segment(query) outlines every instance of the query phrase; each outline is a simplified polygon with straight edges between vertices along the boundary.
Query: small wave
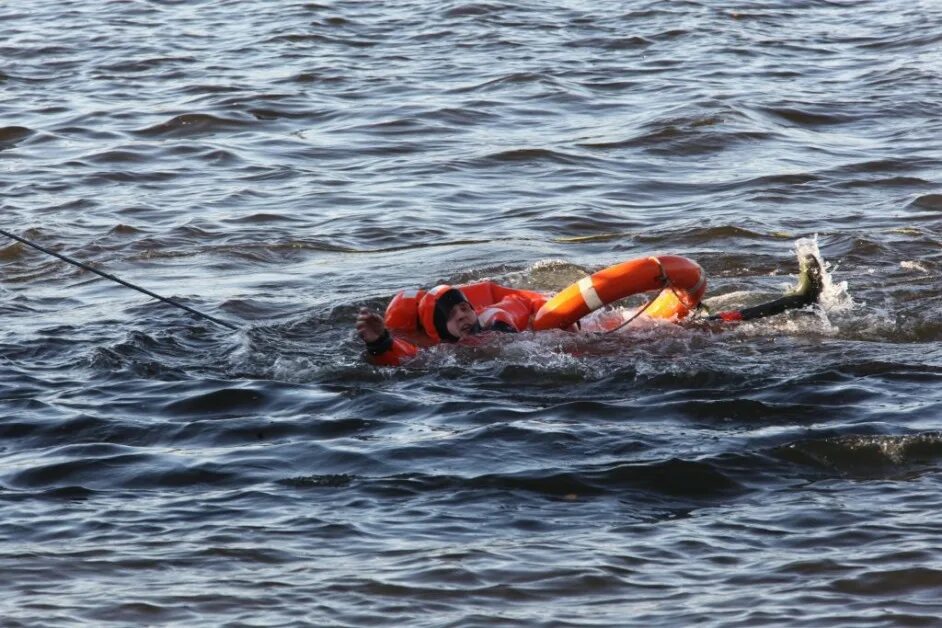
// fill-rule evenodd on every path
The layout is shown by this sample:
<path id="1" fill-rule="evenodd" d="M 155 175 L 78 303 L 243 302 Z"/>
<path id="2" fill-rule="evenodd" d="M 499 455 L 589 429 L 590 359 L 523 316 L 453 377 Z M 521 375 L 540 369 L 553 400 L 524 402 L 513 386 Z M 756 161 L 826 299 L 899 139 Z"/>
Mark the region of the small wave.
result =
<path id="1" fill-rule="evenodd" d="M 41 493 L 41 497 L 55 500 L 82 501 L 93 498 L 98 492 L 81 486 L 63 486 L 46 490 Z"/>
<path id="2" fill-rule="evenodd" d="M 931 271 L 924 265 L 922 263 L 911 260 L 905 260 L 900 262 L 900 267 L 906 270 L 912 270 L 927 274 Z"/>
<path id="3" fill-rule="evenodd" d="M 814 183 L 820 181 L 822 177 L 815 174 L 804 172 L 797 173 L 789 173 L 759 176 L 747 179 L 736 184 L 737 185 L 746 185 L 759 188 L 771 188 L 774 186 L 778 186 L 786 188 Z"/>
<path id="4" fill-rule="evenodd" d="M 303 84 L 314 83 L 332 84 L 349 82 L 349 78 L 340 73 L 334 74 L 329 74 L 326 72 L 319 72 L 309 71 L 299 73 L 291 77 L 283 79 L 277 82 L 299 83 Z"/>
<path id="5" fill-rule="evenodd" d="M 942 40 L 942 36 L 931 29 L 927 29 L 924 33 L 917 29 L 915 32 L 910 32 L 905 35 L 893 37 L 887 37 L 864 41 L 858 46 L 863 49 L 882 50 L 880 51 L 904 49 L 911 54 L 913 50 L 919 47 L 936 47 Z"/>
<path id="6" fill-rule="evenodd" d="M 513 163 L 532 163 L 549 162 L 558 164 L 571 165 L 585 163 L 585 158 L 550 149 L 532 148 L 520 148 L 500 151 L 483 156 L 477 159 L 482 162 Z"/>
<path id="7" fill-rule="evenodd" d="M 192 84 L 179 87 L 176 91 L 181 94 L 192 95 L 218 94 L 233 93 L 242 93 L 244 89 L 238 86 L 211 84 Z"/>
<path id="8" fill-rule="evenodd" d="M 942 586 L 942 570 L 920 566 L 901 569 L 887 569 L 871 568 L 858 575 L 835 580 L 830 586 L 836 593 L 858 597 L 867 596 L 877 598 L 899 599 L 907 595 L 921 593 L 927 596 L 933 596 Z M 939 617 L 913 614 L 899 614 L 885 615 L 886 624 L 925 626 L 936 624 Z"/>
<path id="9" fill-rule="evenodd" d="M 350 130 L 367 133 L 372 135 L 395 136 L 408 136 L 424 134 L 451 134 L 453 131 L 449 129 L 428 126 L 421 120 L 409 117 L 367 123 L 354 127 Z"/>
<path id="10" fill-rule="evenodd" d="M 261 212 L 242 216 L 221 219 L 221 222 L 236 224 L 256 224 L 287 223 L 295 222 L 300 223 L 304 221 L 295 216 L 282 213 L 278 214 L 272 213 Z M 257 194 L 256 190 L 244 190 L 239 193 L 235 194 L 233 198 L 238 198 L 241 192 L 248 194 Z"/>
<path id="11" fill-rule="evenodd" d="M 626 240 L 631 239 L 634 235 L 624 232 L 622 233 L 605 233 L 581 236 L 556 237 L 552 239 L 553 242 L 565 244 L 574 244 L 587 243 L 602 242 L 614 240 Z"/>
<path id="12" fill-rule="evenodd" d="M 767 131 L 732 128 L 726 116 L 717 114 L 706 114 L 662 119 L 646 124 L 641 132 L 631 137 L 620 140 L 604 140 L 581 142 L 578 146 L 591 149 L 606 150 L 629 148 L 641 148 L 654 153 L 667 153 L 692 154 L 712 152 L 731 147 L 740 142 L 766 140 L 772 136 Z"/>
<path id="13" fill-rule="evenodd" d="M 290 241 L 271 243 L 236 243 L 220 245 L 209 245 L 199 244 L 187 249 L 180 249 L 178 240 L 146 239 L 136 243 L 137 248 L 145 249 L 141 252 L 130 256 L 129 260 L 194 257 L 209 253 L 228 255 L 259 262 L 280 263 L 293 253 L 305 251 L 318 251 L 351 254 L 373 255 L 401 251 L 472 246 L 492 243 L 498 241 L 515 241 L 519 238 L 493 238 L 485 240 L 452 240 L 440 242 L 421 242 L 373 248 L 359 248 L 326 241 Z M 201 237 L 197 234 L 192 238 L 202 241 L 211 239 L 211 236 Z"/>
<path id="14" fill-rule="evenodd" d="M 343 27 L 356 25 L 356 22 L 350 19 L 345 18 L 341 16 L 331 16 L 325 18 L 319 22 L 320 25 L 332 27 Z"/>
<path id="15" fill-rule="evenodd" d="M 923 433 L 911 435 L 851 435 L 795 442 L 776 449 L 775 455 L 788 461 L 817 468 L 844 475 L 861 476 L 883 476 L 907 470 L 911 468 L 937 464 L 942 458 L 942 433 Z"/>
<path id="16" fill-rule="evenodd" d="M 26 248 L 25 246 L 18 242 L 14 242 L 6 247 L 0 247 L 0 260 L 7 261 L 13 261 L 23 258 Z"/>
<path id="17" fill-rule="evenodd" d="M 833 112 L 824 112 L 816 111 L 794 107 L 768 107 L 761 110 L 787 122 L 803 126 L 810 126 L 835 125 L 854 121 L 856 118 L 850 115 Z"/>
<path id="18" fill-rule="evenodd" d="M 264 43 L 294 43 L 336 45 L 345 47 L 364 48 L 368 48 L 380 45 L 379 41 L 370 40 L 343 36 L 334 37 L 315 33 L 291 33 L 274 36 Z"/>
<path id="19" fill-rule="evenodd" d="M 444 107 L 419 114 L 421 119 L 435 121 L 446 125 L 450 128 L 468 126 L 487 123 L 496 120 L 498 116 L 491 112 L 481 109 L 477 109 L 470 107 Z"/>
<path id="20" fill-rule="evenodd" d="M 452 89 L 449 93 L 460 94 L 482 91 L 489 91 L 498 90 L 506 86 L 518 88 L 522 85 L 529 84 L 539 83 L 544 81 L 551 80 L 551 76 L 540 73 L 528 72 L 516 72 L 489 79 L 476 84 Z"/>
<path id="21" fill-rule="evenodd" d="M 890 173 L 898 173 L 896 172 L 908 173 L 923 164 L 928 165 L 928 162 L 907 158 L 892 158 L 888 159 L 867 160 L 848 164 L 826 171 L 830 176 L 849 174 Z"/>
<path id="22" fill-rule="evenodd" d="M 266 121 L 282 119 L 301 119 L 309 116 L 311 112 L 303 111 L 293 111 L 283 108 L 275 108 L 269 107 L 267 108 L 251 108 L 247 110 L 249 114 L 258 120 L 262 121 Z"/>
<path id="23" fill-rule="evenodd" d="M 0 127 L 0 150 L 12 148 L 24 140 L 35 134 L 34 130 L 24 127 L 16 126 Z"/>
<path id="24" fill-rule="evenodd" d="M 124 235 L 134 235 L 144 233 L 141 229 L 122 223 L 116 225 L 109 230 L 109 234 Z"/>
<path id="25" fill-rule="evenodd" d="M 255 321 L 272 320 L 302 313 L 286 310 L 285 304 L 280 302 L 272 303 L 265 302 L 255 299 L 230 299 L 225 301 L 219 306 L 220 310 L 233 315 L 244 321 Z"/>
<path id="26" fill-rule="evenodd" d="M 558 290 L 580 279 L 591 272 L 585 267 L 565 260 L 550 259 L 537 261 L 524 270 L 506 276 L 512 285 L 518 285 L 523 288 L 549 292 Z"/>
<path id="27" fill-rule="evenodd" d="M 640 36 L 630 36 L 626 37 L 594 37 L 581 39 L 570 42 L 569 46 L 589 48 L 612 51 L 630 50 L 646 48 L 652 45 L 655 42 Z"/>
<path id="28" fill-rule="evenodd" d="M 657 233 L 639 233 L 636 237 L 638 242 L 648 245 L 660 245 L 676 247 L 689 247 L 699 245 L 714 245 L 718 242 L 725 241 L 764 241 L 770 238 L 781 239 L 788 239 L 786 235 L 765 233 L 739 225 L 717 225 L 708 227 L 694 227 L 671 230 L 664 230 Z"/>
<path id="29" fill-rule="evenodd" d="M 293 488 L 344 488 L 349 486 L 357 477 L 346 474 L 328 474 L 326 475 L 314 475 L 289 478 L 281 481 L 282 484 Z"/>
<path id="30" fill-rule="evenodd" d="M 832 185 L 840 187 L 851 189 L 862 188 L 889 188 L 893 187 L 908 188 L 930 185 L 929 181 L 920 178 L 907 176 L 888 176 L 890 177 L 871 179 L 857 179 L 851 178 Z"/>
<path id="31" fill-rule="evenodd" d="M 175 414 L 197 415 L 201 416 L 212 415 L 239 415 L 265 406 L 268 402 L 267 396 L 263 392 L 256 390 L 231 388 L 227 388 L 206 393 L 202 393 L 189 398 L 168 403 L 164 408 L 168 412 Z"/>
<path id="32" fill-rule="evenodd" d="M 935 211 L 942 211 L 942 194 L 927 194 L 916 197 L 910 204 L 910 207 Z"/>
<path id="33" fill-rule="evenodd" d="M 67 449 L 74 453 L 75 458 L 50 462 L 18 471 L 10 477 L 9 484 L 17 488 L 76 487 L 96 486 L 107 479 L 108 474 L 103 474 L 102 469 L 109 468 L 113 470 L 119 467 L 127 468 L 132 466 L 145 467 L 157 458 L 155 455 L 143 453 L 124 453 L 126 449 L 115 445 L 78 445 Z M 81 454 L 84 447 L 90 448 L 87 453 Z"/>
<path id="34" fill-rule="evenodd" d="M 196 59 L 192 57 L 155 57 L 155 58 L 132 60 L 123 60 L 119 62 L 104 66 L 100 66 L 100 69 L 108 72 L 129 73 L 141 73 L 146 72 L 169 65 L 184 64 L 195 63 Z"/>
<path id="35" fill-rule="evenodd" d="M 745 488 L 737 481 L 709 462 L 673 459 L 654 463 L 622 464 L 595 469 L 587 468 L 567 471 L 537 470 L 508 474 L 502 473 L 468 477 L 408 474 L 383 478 L 361 479 L 360 486 L 363 491 L 402 495 L 415 494 L 429 491 L 482 490 L 523 491 L 553 497 L 571 499 L 615 493 L 620 495 L 626 490 L 638 491 L 644 494 L 699 502 L 735 496 L 744 492 Z"/>
<path id="36" fill-rule="evenodd" d="M 96 153 L 82 157 L 83 162 L 95 164 L 123 164 L 144 163 L 152 160 L 154 158 L 145 152 L 126 148 L 124 149 L 114 149 Z"/>
<path id="37" fill-rule="evenodd" d="M 496 13 L 506 10 L 508 5 L 489 3 L 467 3 L 455 6 L 444 11 L 442 15 L 446 18 L 477 17 Z"/>
<path id="38" fill-rule="evenodd" d="M 208 114 L 190 113 L 176 116 L 165 122 L 133 132 L 138 136 L 149 137 L 190 137 L 225 132 L 242 129 L 247 127 L 252 123 L 246 120 L 239 120 L 214 116 Z"/>

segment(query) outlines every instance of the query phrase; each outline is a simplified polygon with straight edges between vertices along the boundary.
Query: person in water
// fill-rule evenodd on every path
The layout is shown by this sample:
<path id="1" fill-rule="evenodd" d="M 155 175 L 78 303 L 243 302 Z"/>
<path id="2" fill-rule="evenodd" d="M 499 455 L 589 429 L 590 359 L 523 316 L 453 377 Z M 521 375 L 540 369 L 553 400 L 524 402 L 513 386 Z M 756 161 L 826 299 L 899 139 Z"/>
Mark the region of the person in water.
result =
<path id="1" fill-rule="evenodd" d="M 440 285 L 428 291 L 402 291 L 395 296 L 387 308 L 385 318 L 363 307 L 359 312 L 355 328 L 366 345 L 371 362 L 378 365 L 394 366 L 415 355 L 421 346 L 428 346 L 440 343 L 460 343 L 485 331 L 511 333 L 528 330 L 530 321 L 547 300 L 546 296 L 536 292 L 510 288 L 489 281 L 458 286 Z M 391 335 L 390 330 L 409 336 L 414 342 Z"/>
<path id="2" fill-rule="evenodd" d="M 456 287 L 440 285 L 426 292 L 421 290 L 402 291 L 395 296 L 388 306 L 384 317 L 366 308 L 360 308 L 356 321 L 356 331 L 365 344 L 371 363 L 383 366 L 396 366 L 415 356 L 422 347 L 443 343 L 464 343 L 484 332 L 518 333 L 530 329 L 533 319 L 548 300 L 547 296 L 537 292 L 506 287 L 490 281 L 485 281 Z M 747 308 L 722 312 L 694 320 L 702 321 L 737 322 L 777 315 L 789 310 L 803 308 L 817 303 L 823 287 L 820 263 L 812 255 L 800 259 L 799 283 L 792 292 L 776 300 Z M 624 323 L 619 317 L 618 326 Z M 395 338 L 390 331 L 398 333 Z"/>

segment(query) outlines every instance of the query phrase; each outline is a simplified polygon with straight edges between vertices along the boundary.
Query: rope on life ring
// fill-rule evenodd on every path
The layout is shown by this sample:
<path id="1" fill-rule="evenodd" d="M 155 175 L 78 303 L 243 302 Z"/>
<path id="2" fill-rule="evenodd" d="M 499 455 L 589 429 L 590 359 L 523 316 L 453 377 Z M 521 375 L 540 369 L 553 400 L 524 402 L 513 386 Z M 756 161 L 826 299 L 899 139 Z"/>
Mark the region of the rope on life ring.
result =
<path id="1" fill-rule="evenodd" d="M 636 258 L 607 268 L 570 285 L 547 302 L 535 316 L 532 328 L 538 330 L 568 327 L 586 315 L 606 305 L 635 294 L 658 290 L 658 294 L 630 318 L 611 331 L 616 331 L 631 322 L 654 305 L 658 304 L 652 315 L 658 318 L 677 318 L 685 316 L 693 309 L 698 307 L 706 286 L 706 280 L 701 267 L 695 262 L 683 257 L 670 255 L 657 257 Z M 668 288 L 675 299 L 665 301 L 660 298 Z"/>

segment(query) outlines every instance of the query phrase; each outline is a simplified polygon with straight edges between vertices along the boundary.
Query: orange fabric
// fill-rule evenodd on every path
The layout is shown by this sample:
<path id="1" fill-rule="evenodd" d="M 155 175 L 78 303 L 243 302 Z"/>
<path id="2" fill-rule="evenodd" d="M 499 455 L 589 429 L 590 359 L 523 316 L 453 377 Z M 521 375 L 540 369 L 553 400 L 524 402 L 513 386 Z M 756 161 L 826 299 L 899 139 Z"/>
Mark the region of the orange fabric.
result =
<path id="1" fill-rule="evenodd" d="M 670 285 L 645 310 L 646 315 L 657 318 L 681 318 L 698 305 L 705 291 L 706 283 L 699 265 L 683 257 L 666 255 L 631 260 L 602 270 L 591 276 L 591 284 L 602 304 L 607 304 L 636 293 L 659 290 L 664 286 L 663 275 L 669 277 Z M 489 281 L 458 286 L 478 315 L 480 323 L 485 330 L 497 323 L 508 325 L 517 331 L 555 329 L 569 329 L 578 320 L 593 310 L 587 302 L 577 281 L 550 299 L 538 292 L 509 288 Z M 418 291 L 404 291 L 397 294 L 386 309 L 386 325 L 391 332 L 425 332 L 426 322 L 433 327 L 432 316 L 437 295 L 444 293 L 450 286 L 438 286 L 428 292 Z M 427 332 L 414 343 L 397 336 L 388 351 L 369 358 L 375 365 L 396 366 L 416 355 L 422 346 L 437 344 L 440 340 L 433 329 L 431 335 Z"/>
<path id="2" fill-rule="evenodd" d="M 499 321 L 510 324 L 517 331 L 523 331 L 529 328 L 531 317 L 539 307 L 534 307 L 533 302 L 526 297 L 515 295 L 509 295 L 493 305 L 477 310 L 482 327 L 486 329 L 492 326 L 494 322 Z M 488 320 L 480 320 L 485 317 Z"/>
<path id="3" fill-rule="evenodd" d="M 425 290 L 403 290 L 396 294 L 387 306 L 385 314 L 385 326 L 392 331 L 415 331 L 418 326 L 418 305 L 425 294 Z"/>
<path id="4" fill-rule="evenodd" d="M 436 343 L 441 342 L 441 339 L 434 325 L 434 316 L 436 304 L 441 296 L 453 288 L 449 285 L 443 284 L 435 287 L 428 291 L 421 299 L 418 304 L 418 317 L 422 329 L 428 337 Z"/>
<path id="5" fill-rule="evenodd" d="M 465 285 L 458 287 L 468 299 L 474 309 L 478 312 L 488 307 L 511 308 L 517 312 L 515 320 L 522 321 L 521 325 L 516 325 L 518 331 L 522 331 L 528 327 L 529 321 L 521 319 L 525 311 L 528 317 L 533 315 L 547 302 L 547 296 L 537 292 L 506 287 L 489 281 Z"/>
<path id="6" fill-rule="evenodd" d="M 456 286 L 464 294 L 478 315 L 480 323 L 485 330 L 498 322 L 509 325 L 518 332 L 529 328 L 532 317 L 546 303 L 547 297 L 539 292 L 513 289 L 488 281 Z M 392 332 L 424 331 L 424 319 L 431 321 L 435 298 L 446 290 L 448 286 L 439 286 L 427 292 L 419 291 L 402 291 L 393 298 L 386 310 L 386 326 Z M 418 345 L 399 337 L 393 339 L 392 346 L 382 354 L 368 357 L 372 363 L 381 366 L 397 366 L 416 355 L 420 349 Z M 433 330 L 433 334 L 424 334 L 432 345 L 441 341 Z"/>
<path id="7" fill-rule="evenodd" d="M 461 291 L 475 310 L 491 305 L 500 300 L 493 292 L 493 282 L 481 282 L 477 283 L 458 286 Z"/>
<path id="8" fill-rule="evenodd" d="M 402 339 L 394 338 L 390 349 L 379 355 L 374 356 L 370 356 L 370 361 L 374 364 L 380 366 L 399 366 L 402 362 L 415 356 L 418 352 L 419 348 L 415 345 L 408 342 Z"/>
<path id="9" fill-rule="evenodd" d="M 677 256 L 661 256 L 657 258 L 660 262 L 672 285 L 661 292 L 645 311 L 646 315 L 653 318 L 668 319 L 682 319 L 700 304 L 706 289 L 706 280 L 702 270 L 699 265 L 685 258 Z"/>
<path id="10" fill-rule="evenodd" d="M 669 285 L 644 313 L 655 318 L 679 318 L 684 316 L 700 302 L 706 286 L 702 271 L 698 264 L 684 257 L 666 255 L 634 259 L 609 267 L 567 287 L 544 305 L 535 316 L 532 327 L 535 331 L 558 328 L 564 329 L 601 306 L 635 294 L 657 290 L 665 287 L 665 275 L 669 280 Z M 584 293 L 587 287 L 594 292 L 594 302 L 588 301 Z"/>

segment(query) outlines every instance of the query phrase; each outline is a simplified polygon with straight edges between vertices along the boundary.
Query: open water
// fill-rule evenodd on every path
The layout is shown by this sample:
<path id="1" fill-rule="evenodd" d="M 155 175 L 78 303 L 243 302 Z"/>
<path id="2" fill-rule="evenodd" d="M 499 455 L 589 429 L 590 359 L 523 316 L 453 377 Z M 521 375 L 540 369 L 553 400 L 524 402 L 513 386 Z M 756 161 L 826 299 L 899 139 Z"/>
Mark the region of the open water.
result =
<path id="1" fill-rule="evenodd" d="M 0 3 L 0 226 L 241 326 L 228 331 L 4 239 L 0 251 L 0 614 L 2 625 L 416 625 L 939 625 L 942 613 L 942 4 L 934 0 L 528 1 L 35 1 Z M 775 298 L 795 282 L 795 250 L 818 251 L 829 267 L 823 310 L 712 331 L 638 322 L 613 335 L 525 334 L 472 348 L 437 347 L 398 371 L 368 366 L 351 327 L 358 307 L 382 308 L 397 289 L 486 279 L 553 292 L 589 271 L 641 255 L 672 252 L 699 260 L 710 277 L 708 305 L 723 309 Z"/>

